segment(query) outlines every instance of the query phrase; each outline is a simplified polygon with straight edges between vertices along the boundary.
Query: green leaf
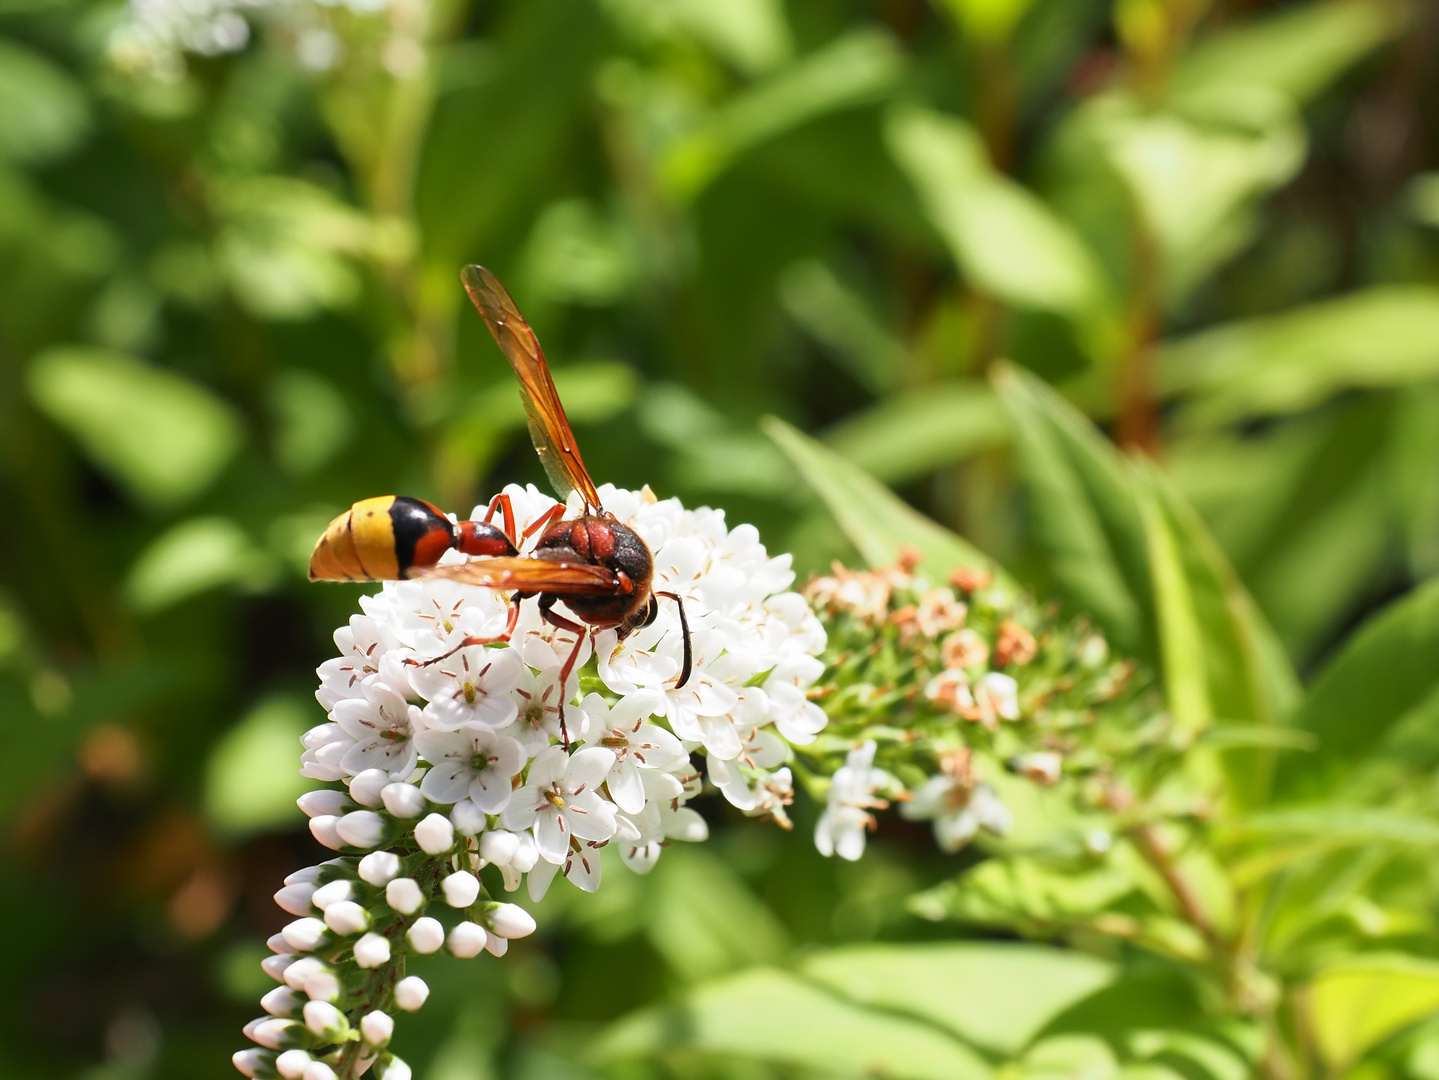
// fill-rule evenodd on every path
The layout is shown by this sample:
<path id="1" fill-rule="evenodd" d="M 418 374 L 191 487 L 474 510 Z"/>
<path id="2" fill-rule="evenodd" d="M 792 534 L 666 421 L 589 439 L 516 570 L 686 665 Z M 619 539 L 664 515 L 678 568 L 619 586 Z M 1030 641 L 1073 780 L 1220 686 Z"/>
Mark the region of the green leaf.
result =
<path id="1" fill-rule="evenodd" d="M 74 436 L 97 466 L 116 477 L 141 500 L 159 507 L 178 505 L 198 494 L 212 482 L 238 449 L 243 435 L 239 419 L 228 405 L 194 382 L 124 354 L 78 347 L 59 347 L 42 354 L 30 363 L 29 390 L 40 409 Z"/>
<path id="2" fill-rule="evenodd" d="M 800 972 L 854 1003 L 909 1014 L 929 1021 L 986 1050 L 1005 1056 L 1018 1054 L 1053 1017 L 1113 981 L 1114 965 L 1076 952 L 1023 944 L 932 943 L 920 945 L 860 945 L 810 954 L 801 961 Z"/>
<path id="3" fill-rule="evenodd" d="M 660 171 L 667 188 L 680 200 L 692 199 L 743 152 L 825 114 L 878 100 L 894 86 L 901 71 L 901 54 L 891 38 L 878 30 L 855 30 L 787 66 L 768 79 L 731 98 L 695 130 L 683 136 L 667 149 Z"/>
<path id="4" fill-rule="evenodd" d="M 1035 537 L 1060 588 L 1075 608 L 1091 615 L 1123 651 L 1149 655 L 1146 613 L 1150 607 L 1151 589 L 1145 529 L 1132 482 L 1117 451 L 1093 427 L 1090 421 L 1057 395 L 1039 379 L 1013 366 L 996 365 L 992 381 L 1010 417 L 1018 471 L 1027 490 Z"/>
<path id="5" fill-rule="evenodd" d="M 871 566 L 892 565 L 904 549 L 916 549 L 923 555 L 925 572 L 940 580 L 956 567 L 991 567 L 998 582 L 1012 586 L 1012 580 L 987 557 L 953 533 L 915 511 L 882 484 L 830 450 L 775 417 L 765 417 L 761 422 L 762 429 L 790 459 L 803 477 L 820 496 L 852 542 Z"/>
<path id="6" fill-rule="evenodd" d="M 893 1080 L 984 1080 L 992 1074 L 982 1058 L 957 1040 L 926 1023 L 856 1006 L 782 971 L 760 968 L 702 986 L 678 1004 L 641 1011 L 617 1022 L 597 1047 L 602 1058 L 611 1061 L 664 1055 L 687 1050 L 816 1070 L 824 1074 L 845 1076 L 878 1075 Z"/>
<path id="7" fill-rule="evenodd" d="M 89 111 L 85 95 L 68 74 L 38 53 L 8 40 L 0 40 L 0 156 L 24 163 L 37 163 L 55 159 L 73 148 L 89 129 Z"/>
<path id="8" fill-rule="evenodd" d="M 1321 972 L 1311 982 L 1305 1002 L 1309 1026 L 1322 1057 L 1336 1074 L 1361 1059 L 1368 1050 L 1404 1027 L 1439 1011 L 1439 963 L 1403 955 L 1385 955 L 1347 959 Z"/>
<path id="9" fill-rule="evenodd" d="M 1402 7 L 1384 0 L 1341 0 L 1296 6 L 1269 18 L 1238 20 L 1231 29 L 1204 38 L 1180 60 L 1174 78 L 1177 96 L 1236 86 L 1259 86 L 1285 95 L 1297 102 L 1308 101 L 1349 67 L 1397 33 L 1403 22 Z"/>
<path id="10" fill-rule="evenodd" d="M 1003 445 L 1008 439 L 1008 421 L 991 388 L 975 380 L 950 380 L 892 397 L 828 430 L 823 440 L 835 451 L 881 481 L 895 483 L 964 460 L 976 454 Z"/>
<path id="11" fill-rule="evenodd" d="M 146 614 L 161 610 L 198 593 L 223 584 L 242 583 L 254 586 L 266 583 L 275 570 L 268 556 L 253 545 L 247 535 L 231 519 L 220 517 L 201 517 L 182 522 L 161 535 L 141 552 L 125 580 L 125 594 L 133 609 Z"/>
<path id="12" fill-rule="evenodd" d="M 1330 790 L 1384 742 L 1386 736 L 1435 691 L 1439 662 L 1439 581 L 1429 581 L 1369 619 L 1320 675 L 1294 717 L 1293 724 L 1318 736 L 1318 750 L 1299 761 L 1281 760 L 1277 779 L 1278 791 L 1290 798 L 1306 798 Z"/>
<path id="13" fill-rule="evenodd" d="M 295 826 L 301 820 L 294 801 L 313 785 L 299 774 L 297 766 L 300 736 L 314 724 L 314 706 L 306 700 L 287 695 L 270 698 L 254 708 L 216 743 L 206 763 L 204 801 L 207 816 L 216 826 L 229 832 L 248 832 L 283 826 Z"/>
<path id="14" fill-rule="evenodd" d="M 609 0 L 603 6 L 610 17 L 623 25 L 626 31 L 644 40 L 699 43 L 747 74 L 760 74 L 774 69 L 790 59 L 793 45 L 781 0 L 730 0 L 720 5 L 705 0 L 670 0 L 662 5 L 643 0 Z"/>
<path id="15" fill-rule="evenodd" d="M 961 120 L 928 110 L 906 106 L 891 113 L 886 132 L 891 154 L 916 187 L 929 218 L 964 274 L 978 290 L 1010 303 L 1074 315 L 1089 311 L 1101 300 L 1104 290 L 1100 271 L 1081 239 L 1031 192 L 993 170 L 977 132 Z"/>
<path id="16" fill-rule="evenodd" d="M 779 297 L 787 312 L 819 341 L 830 348 L 850 373 L 877 395 L 895 390 L 909 363 L 909 356 L 904 346 L 868 307 L 865 299 L 841 281 L 827 265 L 817 260 L 805 260 L 787 268 L 779 283 Z"/>
<path id="17" fill-rule="evenodd" d="M 1439 821 L 1398 811 L 1355 806 L 1321 804 L 1317 806 L 1257 813 L 1241 820 L 1234 827 L 1237 835 L 1288 838 L 1318 839 L 1334 846 L 1375 845 L 1439 847 Z"/>
<path id="18" fill-rule="evenodd" d="M 955 879 L 911 898 L 910 908 L 922 917 L 936 920 L 949 918 L 977 924 L 1010 927 L 1025 933 L 1049 934 L 1072 923 L 1084 921 L 1113 906 L 1138 888 L 1135 881 L 1111 860 L 1092 864 L 1058 865 L 1035 858 L 1018 856 L 989 859 Z"/>
<path id="19" fill-rule="evenodd" d="M 344 397 L 329 381 L 307 370 L 287 367 L 276 375 L 269 388 L 268 399 L 275 421 L 274 450 L 281 467 L 290 475 L 300 477 L 311 475 L 331 460 L 351 438 L 354 432 L 354 418 Z"/>
<path id="20" fill-rule="evenodd" d="M 1233 323 L 1166 345 L 1160 356 L 1161 381 L 1166 395 L 1188 397 L 1186 419 L 1201 425 L 1224 424 L 1249 417 L 1293 413 L 1308 409 L 1347 389 L 1384 387 L 1424 382 L 1439 375 L 1439 289 L 1421 286 L 1390 286 L 1373 288 L 1275 316 Z"/>

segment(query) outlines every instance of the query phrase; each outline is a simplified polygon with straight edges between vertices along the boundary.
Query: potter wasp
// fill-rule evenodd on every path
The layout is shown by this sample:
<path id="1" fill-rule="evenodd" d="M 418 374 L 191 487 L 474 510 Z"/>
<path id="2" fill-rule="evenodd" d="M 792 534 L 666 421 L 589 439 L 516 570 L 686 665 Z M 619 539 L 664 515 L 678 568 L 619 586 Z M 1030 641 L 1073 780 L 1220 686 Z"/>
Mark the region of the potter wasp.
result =
<path id="1" fill-rule="evenodd" d="M 466 637 L 445 657 L 463 647 L 508 641 L 516 629 L 520 601 L 535 597 L 545 622 L 578 637 L 561 671 L 561 687 L 569 677 L 587 635 L 600 629 L 616 629 L 620 638 L 655 621 L 659 596 L 677 603 L 683 637 L 683 664 L 676 686 L 685 686 L 692 671 L 692 649 L 683 604 L 678 594 L 652 591 L 653 557 L 643 539 L 605 510 L 579 451 L 537 338 L 500 281 L 488 269 L 472 264 L 461 272 L 463 286 L 516 373 L 534 446 L 560 502 L 518 535 L 511 498 L 503 493 L 492 500 L 482 520 L 453 523 L 433 504 L 411 497 L 385 496 L 361 500 L 330 523 L 311 554 L 310 580 L 363 581 L 439 578 L 507 592 L 508 619 L 504 630 L 491 637 Z M 473 558 L 464 563 L 437 565 L 445 552 L 453 548 Z M 577 516 L 565 518 L 566 502 L 577 491 L 583 506 Z M 519 549 L 538 533 L 530 556 L 522 556 Z M 578 622 L 553 609 L 562 600 Z"/>

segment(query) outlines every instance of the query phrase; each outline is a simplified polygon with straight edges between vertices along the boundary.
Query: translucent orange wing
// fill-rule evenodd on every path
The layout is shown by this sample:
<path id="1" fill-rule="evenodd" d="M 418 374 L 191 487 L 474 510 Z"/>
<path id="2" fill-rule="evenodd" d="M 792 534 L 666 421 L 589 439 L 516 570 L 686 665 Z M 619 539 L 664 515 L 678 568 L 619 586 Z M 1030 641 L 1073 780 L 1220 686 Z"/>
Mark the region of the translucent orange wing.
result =
<path id="1" fill-rule="evenodd" d="M 479 559 L 463 564 L 438 566 L 417 576 L 425 579 L 442 578 L 465 584 L 497 589 L 577 595 L 603 595 L 618 591 L 618 582 L 613 572 L 606 568 L 588 563 L 567 563 L 520 557 L 495 557 Z"/>
<path id="2" fill-rule="evenodd" d="M 567 499 L 571 491 L 578 491 L 590 510 L 599 511 L 601 507 L 597 492 L 580 454 L 538 340 L 505 288 L 491 272 L 479 265 L 468 265 L 462 269 L 462 281 L 467 294 L 487 323 L 492 334 L 511 364 L 518 378 L 533 443 L 551 482 L 561 500 Z"/>

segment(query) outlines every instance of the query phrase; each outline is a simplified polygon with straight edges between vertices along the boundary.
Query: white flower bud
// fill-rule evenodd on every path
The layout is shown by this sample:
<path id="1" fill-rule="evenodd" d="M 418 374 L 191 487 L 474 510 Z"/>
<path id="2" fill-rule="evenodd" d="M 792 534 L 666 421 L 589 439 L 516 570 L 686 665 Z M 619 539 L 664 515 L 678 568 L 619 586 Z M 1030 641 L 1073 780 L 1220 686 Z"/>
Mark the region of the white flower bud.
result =
<path id="1" fill-rule="evenodd" d="M 447 817 L 437 813 L 430 813 L 415 826 L 414 835 L 417 843 L 424 852 L 431 855 L 438 855 L 450 849 L 454 843 L 454 829 Z"/>
<path id="2" fill-rule="evenodd" d="M 389 1060 L 378 1074 L 378 1080 L 412 1080 L 412 1072 L 409 1066 L 401 1059 L 391 1056 Z"/>
<path id="3" fill-rule="evenodd" d="M 443 927 L 436 919 L 429 917 L 420 917 L 410 928 L 407 934 L 407 938 L 412 948 L 418 953 L 427 955 L 438 951 L 444 943 L 445 935 Z"/>
<path id="4" fill-rule="evenodd" d="M 407 976 L 399 981 L 394 988 L 394 999 L 397 1007 L 405 1011 L 413 1012 L 422 1007 L 428 997 L 429 989 L 426 983 L 417 976 Z M 271 1021 L 279 1024 L 283 1021 Z"/>
<path id="5" fill-rule="evenodd" d="M 281 1050 L 293 1048 L 302 1040 L 303 1027 L 293 1019 L 271 1018 L 247 1026 L 245 1033 L 251 1040 L 271 1050 Z"/>
<path id="6" fill-rule="evenodd" d="M 379 934 L 371 932 L 366 934 L 356 942 L 353 950 L 357 965 L 362 968 L 369 969 L 377 968 L 387 962 L 391 955 L 390 943 L 387 938 Z"/>
<path id="7" fill-rule="evenodd" d="M 266 946 L 273 954 L 285 954 L 292 951 L 282 934 L 277 933 L 269 937 L 266 941 Z"/>
<path id="8" fill-rule="evenodd" d="M 307 997 L 311 1000 L 334 1002 L 339 999 L 341 992 L 341 984 L 335 973 L 326 967 L 308 975 L 304 980 L 302 988 Z"/>
<path id="9" fill-rule="evenodd" d="M 234 1066 L 243 1076 L 253 1078 L 259 1076 L 270 1067 L 272 1056 L 265 1051 L 251 1048 L 235 1052 L 232 1056 L 232 1062 Z"/>
<path id="10" fill-rule="evenodd" d="M 399 873 L 401 863 L 398 856 L 391 852 L 375 851 L 361 858 L 358 868 L 359 877 L 369 884 L 377 887 L 384 886 Z"/>
<path id="11" fill-rule="evenodd" d="M 261 963 L 262 971 L 268 976 L 278 982 L 283 982 L 285 970 L 296 961 L 297 957 L 290 953 L 281 953 L 266 957 Z"/>
<path id="12" fill-rule="evenodd" d="M 264 1011 L 272 1016 L 281 1017 L 292 1017 L 300 1008 L 302 1004 L 302 999 L 296 991 L 288 986 L 280 986 L 271 990 L 262 996 L 259 1003 Z"/>
<path id="13" fill-rule="evenodd" d="M 329 1065 L 321 1061 L 312 1061 L 303 1072 L 301 1080 L 336 1080 L 337 1075 Z"/>
<path id="14" fill-rule="evenodd" d="M 425 898 L 414 878 L 394 878 L 386 885 L 386 900 L 389 906 L 401 914 L 409 915 L 420 909 Z"/>
<path id="15" fill-rule="evenodd" d="M 381 792 L 382 799 L 387 810 L 396 818 L 405 819 L 416 817 L 425 809 L 426 801 L 418 786 L 406 783 L 389 783 Z"/>
<path id="16" fill-rule="evenodd" d="M 478 897 L 480 884 L 474 874 L 462 871 L 449 874 L 440 884 L 448 905 L 457 908 L 466 908 L 472 905 Z"/>
<path id="17" fill-rule="evenodd" d="M 307 956 L 295 960 L 286 970 L 284 974 L 285 983 L 297 990 L 303 990 L 308 979 L 316 973 L 329 970 L 324 962 L 316 957 Z"/>
<path id="18" fill-rule="evenodd" d="M 502 957 L 507 953 L 509 945 L 509 940 L 496 934 L 488 934 L 485 943 L 485 949 L 493 955 L 497 957 Z"/>
<path id="19" fill-rule="evenodd" d="M 456 831 L 461 835 L 471 837 L 481 834 L 487 826 L 487 816 L 471 799 L 464 799 L 453 806 L 450 813 L 450 819 Z"/>
<path id="20" fill-rule="evenodd" d="M 304 1074 L 304 1070 L 313 1060 L 310 1054 L 303 1050 L 296 1049 L 287 1051 L 279 1055 L 275 1062 L 275 1068 L 279 1075 L 287 1080 L 300 1080 Z"/>
<path id="21" fill-rule="evenodd" d="M 489 831 L 480 836 L 480 855 L 485 862 L 505 866 L 509 865 L 519 848 L 519 840 L 515 833 L 503 830 Z"/>
<path id="22" fill-rule="evenodd" d="M 484 951 L 487 935 L 484 928 L 472 922 L 466 921 L 458 924 L 451 930 L 446 940 L 449 951 L 458 958 L 472 958 Z"/>
<path id="23" fill-rule="evenodd" d="M 293 952 L 312 952 L 326 937 L 326 924 L 311 916 L 290 922 L 281 932 Z"/>
<path id="24" fill-rule="evenodd" d="M 353 901 L 345 900 L 332 903 L 326 909 L 324 919 L 327 926 L 338 935 L 347 936 L 367 930 L 370 925 L 370 919 L 365 909 Z"/>
<path id="25" fill-rule="evenodd" d="M 309 901 L 314 907 L 324 911 L 334 902 L 351 899 L 353 892 L 353 886 L 349 881 L 341 880 L 335 880 L 315 889 Z"/>
<path id="26" fill-rule="evenodd" d="M 369 810 L 358 810 L 345 815 L 336 822 L 336 830 L 340 838 L 347 844 L 353 847 L 364 849 L 374 848 L 384 841 L 386 830 L 386 821 L 379 813 Z"/>
<path id="27" fill-rule="evenodd" d="M 275 893 L 275 903 L 281 907 L 282 912 L 288 912 L 292 915 L 309 915 L 309 901 L 316 891 L 313 882 L 305 882 L 300 884 L 288 884 L 282 889 Z"/>
<path id="28" fill-rule="evenodd" d="M 322 866 L 309 866 L 293 872 L 284 878 L 283 885 L 288 885 L 317 882 L 322 870 Z"/>
<path id="29" fill-rule="evenodd" d="M 377 1010 L 364 1015 L 360 1023 L 360 1030 L 365 1043 L 374 1047 L 382 1047 L 389 1042 L 393 1034 L 394 1022 L 390 1016 L 383 1011 Z"/>
<path id="30" fill-rule="evenodd" d="M 320 789 L 305 793 L 297 799 L 297 804 L 307 817 L 313 818 L 319 816 L 340 816 L 352 807 L 351 799 L 344 792 L 330 789 Z"/>
<path id="31" fill-rule="evenodd" d="M 534 919 L 527 911 L 515 904 L 509 903 L 500 903 L 488 908 L 483 915 L 485 925 L 491 932 L 503 938 L 510 939 L 524 937 L 534 932 L 537 924 Z"/>
<path id="32" fill-rule="evenodd" d="M 509 864 L 512 869 L 522 873 L 527 873 L 534 868 L 539 859 L 539 851 L 532 833 L 526 832 L 517 835 L 517 849 Z"/>
<path id="33" fill-rule="evenodd" d="M 309 828 L 312 835 L 320 844 L 332 850 L 339 850 L 345 846 L 345 842 L 341 838 L 337 830 L 337 825 L 340 819 L 332 815 L 318 815 L 310 819 Z"/>
<path id="34" fill-rule="evenodd" d="M 390 783 L 391 779 L 386 771 L 372 768 L 364 770 L 349 780 L 350 795 L 354 801 L 364 807 L 377 808 L 381 803 L 381 790 Z"/>
<path id="35" fill-rule="evenodd" d="M 341 1041 L 349 1027 L 344 1016 L 337 1007 L 327 1001 L 310 1001 L 305 1004 L 302 1011 L 305 1025 L 311 1033 L 329 1043 Z"/>

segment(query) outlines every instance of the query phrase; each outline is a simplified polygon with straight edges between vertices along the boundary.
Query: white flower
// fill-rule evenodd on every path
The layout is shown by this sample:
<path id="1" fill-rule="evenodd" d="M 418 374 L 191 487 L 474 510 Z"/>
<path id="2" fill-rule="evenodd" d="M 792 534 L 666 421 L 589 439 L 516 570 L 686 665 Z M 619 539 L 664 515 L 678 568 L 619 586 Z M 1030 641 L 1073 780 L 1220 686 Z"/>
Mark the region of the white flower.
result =
<path id="1" fill-rule="evenodd" d="M 518 718 L 510 732 L 532 757 L 550 746 L 552 740 L 563 740 L 567 734 L 570 742 L 583 741 L 585 714 L 577 708 L 564 708 L 574 696 L 578 678 L 572 674 L 567 687 L 562 688 L 559 681 L 560 668 L 545 669 L 537 673 L 525 668 L 511 692 L 518 706 Z"/>
<path id="2" fill-rule="evenodd" d="M 888 801 L 874 798 L 875 791 L 894 786 L 896 782 L 884 771 L 872 767 L 877 744 L 871 740 L 849 752 L 844 766 L 836 770 L 831 782 L 826 809 L 817 822 L 815 840 L 817 849 L 826 856 L 837 855 L 852 862 L 862 855 L 865 845 L 865 832 L 874 828 L 874 819 L 868 810 L 888 807 Z"/>
<path id="3" fill-rule="evenodd" d="M 394 780 L 404 779 L 415 767 L 417 754 L 412 735 L 422 727 L 419 709 L 406 701 L 404 696 L 383 682 L 373 679 L 365 684 L 363 697 L 337 701 L 332 715 L 336 723 L 353 742 L 343 755 L 339 765 L 351 775 L 373 768 L 384 769 Z"/>
<path id="4" fill-rule="evenodd" d="M 605 781 L 610 796 L 621 810 L 633 813 L 639 812 L 645 804 L 645 790 L 640 774 L 641 769 L 668 769 L 687 759 L 687 755 L 679 740 L 671 732 L 643 720 L 663 706 L 660 694 L 651 691 L 639 691 L 624 698 L 611 710 L 599 694 L 591 694 L 582 701 L 580 707 L 588 715 L 588 738 L 614 753 L 615 761 Z"/>
<path id="5" fill-rule="evenodd" d="M 616 758 L 611 751 L 602 747 L 589 747 L 569 756 L 562 747 L 552 747 L 539 754 L 531 764 L 525 785 L 515 792 L 501 819 L 506 827 L 514 830 L 532 829 L 541 857 L 554 865 L 566 860 L 571 837 L 592 841 L 607 841 L 615 832 L 615 806 L 601 798 L 597 790 Z"/>
<path id="6" fill-rule="evenodd" d="M 457 731 L 423 731 L 415 737 L 416 748 L 432 766 L 421 781 L 420 790 L 425 797 L 436 803 L 453 804 L 467 798 L 487 814 L 498 813 L 510 800 L 512 788 L 511 779 L 520 771 L 525 759 L 525 753 L 519 742 L 479 724 L 467 724 Z"/>
<path id="7" fill-rule="evenodd" d="M 1020 718 L 1016 680 L 1012 677 L 999 672 L 989 672 L 982 677 L 974 689 L 975 702 L 981 714 L 982 722 L 988 727 L 994 728 L 997 719 L 1014 721 Z"/>
<path id="8" fill-rule="evenodd" d="M 936 843 L 947 852 L 955 852 L 965 846 L 982 827 L 998 836 L 1005 834 L 1013 821 L 1010 812 L 987 784 L 980 783 L 971 787 L 946 774 L 939 774 L 932 777 L 913 793 L 911 799 L 900 806 L 900 815 L 910 820 L 932 820 Z"/>
<path id="9" fill-rule="evenodd" d="M 432 728 L 453 730 L 468 722 L 492 728 L 501 728 L 512 723 L 517 713 L 516 701 L 506 693 L 520 681 L 523 665 L 514 649 L 489 649 L 482 646 L 469 646 L 440 661 L 411 668 L 410 681 L 416 692 L 430 703 L 423 710 L 426 723 Z"/>
<path id="10" fill-rule="evenodd" d="M 398 647 L 398 638 L 385 622 L 360 614 L 351 617 L 349 624 L 336 630 L 334 640 L 342 655 L 324 662 L 317 670 L 321 684 L 315 695 L 321 706 L 329 711 L 338 700 L 362 696 L 362 683 L 379 672 L 381 658 Z"/>

